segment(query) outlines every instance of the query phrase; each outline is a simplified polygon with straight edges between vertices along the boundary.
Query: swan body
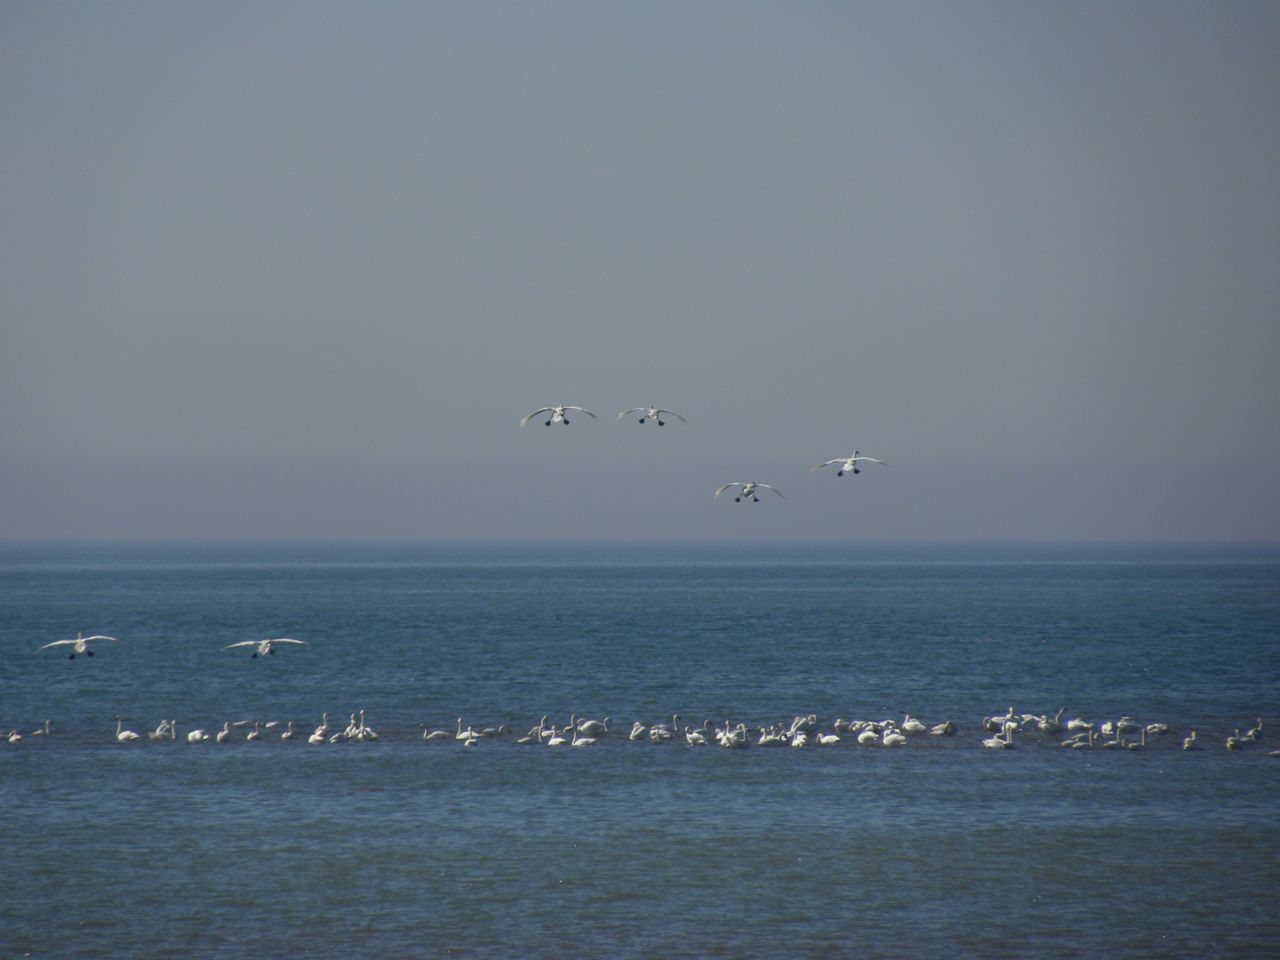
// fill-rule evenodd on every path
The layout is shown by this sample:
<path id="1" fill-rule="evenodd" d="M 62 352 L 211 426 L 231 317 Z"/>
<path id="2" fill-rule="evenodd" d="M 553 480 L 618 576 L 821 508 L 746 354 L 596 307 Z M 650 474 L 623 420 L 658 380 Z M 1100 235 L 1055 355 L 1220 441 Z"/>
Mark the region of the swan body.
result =
<path id="1" fill-rule="evenodd" d="M 11 729 L 6 738 L 8 743 L 13 744 L 19 743 L 22 739 L 22 735 L 15 729 Z"/>
<path id="2" fill-rule="evenodd" d="M 948 720 L 930 728 L 928 732 L 932 736 L 953 736 L 957 733 L 957 728 L 953 721 Z"/>
<path id="3" fill-rule="evenodd" d="M 857 476 L 861 471 L 858 464 L 866 462 L 875 463 L 884 465 L 884 461 L 860 454 L 856 449 L 850 457 L 838 457 L 824 462 L 812 467 L 810 473 L 829 465 L 842 464 L 836 475 L 842 477 L 846 472 L 850 472 Z"/>
<path id="4" fill-rule="evenodd" d="M 915 718 L 911 718 L 909 714 L 905 714 L 903 723 L 901 729 L 905 734 L 912 735 L 916 735 L 927 732 L 928 729 L 924 723 Z"/>
<path id="5" fill-rule="evenodd" d="M 136 741 L 140 739 L 139 734 L 133 731 L 124 729 L 122 725 L 123 721 L 122 717 L 117 716 L 117 727 L 116 736 L 117 742 L 126 743 Z"/>
<path id="6" fill-rule="evenodd" d="M 289 719 L 286 731 L 282 732 L 279 739 L 286 740 L 293 740 L 295 735 L 293 721 Z"/>
<path id="7" fill-rule="evenodd" d="M 67 659 L 73 659 L 80 654 L 93 657 L 94 652 L 87 647 L 90 642 L 105 641 L 119 642 L 118 638 L 104 635 L 95 635 L 87 637 L 78 632 L 76 638 L 60 640 L 45 644 L 37 649 L 42 650 L 62 646 L 71 646 L 72 652 Z"/>
<path id="8" fill-rule="evenodd" d="M 620 420 L 629 414 L 638 413 L 642 414 L 638 422 L 643 425 L 647 420 L 654 420 L 660 427 L 665 425 L 664 416 L 674 416 L 682 422 L 688 423 L 684 417 L 670 410 L 650 406 L 646 407 L 636 407 L 620 412 L 616 419 Z"/>
<path id="9" fill-rule="evenodd" d="M 50 734 L 51 732 L 50 728 L 51 720 L 46 719 L 44 722 L 42 727 L 32 731 L 32 736 L 45 736 Z"/>
<path id="10" fill-rule="evenodd" d="M 611 718 L 607 716 L 602 720 L 582 720 L 578 722 L 577 727 L 578 732 L 586 736 L 595 738 L 606 736 L 609 732 L 609 725 Z"/>
<path id="11" fill-rule="evenodd" d="M 867 746 L 872 746 L 877 744 L 880 740 L 879 735 L 874 728 L 868 727 L 860 732 L 857 736 L 857 741 L 860 745 Z"/>
<path id="12" fill-rule="evenodd" d="M 985 739 L 982 742 L 984 747 L 992 749 L 1008 749 L 1012 747 L 1012 735 L 1014 731 L 1014 726 L 1010 723 L 1005 723 L 1003 730 L 1003 735 Z"/>
<path id="13" fill-rule="evenodd" d="M 1196 730 L 1192 729 L 1187 737 L 1182 741 L 1182 750 L 1191 750 L 1198 749 L 1197 742 L 1197 737 Z"/>
<path id="14" fill-rule="evenodd" d="M 194 729 L 186 735 L 187 742 L 192 743 L 202 743 L 208 741 L 209 735 L 204 729 Z"/>
<path id="15" fill-rule="evenodd" d="M 579 406 L 561 404 L 553 406 L 546 406 L 533 411 L 525 416 L 520 423 L 521 427 L 525 426 L 529 421 L 544 413 L 550 414 L 549 419 L 544 422 L 544 426 L 550 426 L 555 423 L 566 425 L 570 422 L 566 415 L 566 411 L 575 411 L 584 413 L 593 419 L 597 419 L 594 413 Z"/>
<path id="16" fill-rule="evenodd" d="M 882 738 L 882 745 L 888 747 L 903 746 L 907 741 L 907 737 L 896 729 L 891 727 L 885 729 Z"/>
<path id="17" fill-rule="evenodd" d="M 756 502 L 760 502 L 756 494 L 759 489 L 768 489 L 785 498 L 781 491 L 769 484 L 756 482 L 729 482 L 719 487 L 713 496 L 717 497 L 729 488 L 736 487 L 740 488 L 738 494 L 734 499 L 737 503 L 746 498 Z"/>
<path id="18" fill-rule="evenodd" d="M 259 640 L 247 640 L 229 644 L 222 649 L 251 646 L 256 648 L 251 655 L 251 659 L 267 655 L 275 655 L 274 647 L 279 644 L 307 645 L 306 641 L 284 638 L 274 638 Z"/>

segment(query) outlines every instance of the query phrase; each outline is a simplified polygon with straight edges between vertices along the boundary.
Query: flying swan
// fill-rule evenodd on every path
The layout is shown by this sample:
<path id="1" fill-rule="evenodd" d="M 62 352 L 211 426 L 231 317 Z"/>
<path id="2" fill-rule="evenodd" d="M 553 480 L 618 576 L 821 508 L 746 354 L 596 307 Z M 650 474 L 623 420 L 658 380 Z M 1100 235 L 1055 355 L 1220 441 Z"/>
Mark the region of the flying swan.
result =
<path id="1" fill-rule="evenodd" d="M 54 641 L 37 648 L 41 650 L 66 645 L 72 645 L 72 652 L 67 659 L 75 659 L 76 655 L 81 654 L 88 656 L 94 656 L 94 652 L 88 648 L 88 644 L 93 641 L 108 641 L 119 642 L 118 638 L 101 635 L 96 635 L 85 637 L 79 631 L 76 638 Z"/>
<path id="2" fill-rule="evenodd" d="M 569 424 L 570 422 L 566 415 L 566 411 L 570 410 L 583 412 L 593 419 L 598 419 L 594 414 L 582 407 L 563 404 L 559 405 L 542 407 L 526 415 L 521 421 L 520 426 L 524 426 L 532 419 L 544 413 L 552 414 L 544 423 L 544 426 L 550 426 L 554 423 Z"/>
<path id="3" fill-rule="evenodd" d="M 758 489 L 770 489 L 781 497 L 785 498 L 781 491 L 767 483 L 747 482 L 731 482 L 723 485 L 717 489 L 714 496 L 717 497 L 726 490 L 732 487 L 741 487 L 739 495 L 734 498 L 735 502 L 739 502 L 744 498 L 748 498 L 755 502 L 759 502 L 759 498 L 755 495 Z"/>
<path id="4" fill-rule="evenodd" d="M 252 646 L 256 648 L 251 655 L 251 659 L 256 658 L 260 655 L 275 655 L 274 644 L 295 644 L 306 645 L 306 641 L 284 638 L 253 640 L 242 641 L 226 645 L 223 650 L 239 647 Z"/>
<path id="5" fill-rule="evenodd" d="M 843 476 L 845 472 L 852 472 L 855 476 L 861 472 L 858 464 L 864 462 L 870 462 L 884 465 L 884 461 L 872 457 L 861 455 L 856 449 L 850 457 L 839 457 L 819 464 L 811 468 L 811 472 L 831 464 L 843 464 L 837 472 L 837 476 Z"/>
<path id="6" fill-rule="evenodd" d="M 642 414 L 638 421 L 641 425 L 648 420 L 655 420 L 660 427 L 665 425 L 664 415 L 675 417 L 684 423 L 688 422 L 682 415 L 669 410 L 650 406 L 648 407 L 636 407 L 620 412 L 615 419 L 620 420 L 626 416 L 637 412 Z"/>

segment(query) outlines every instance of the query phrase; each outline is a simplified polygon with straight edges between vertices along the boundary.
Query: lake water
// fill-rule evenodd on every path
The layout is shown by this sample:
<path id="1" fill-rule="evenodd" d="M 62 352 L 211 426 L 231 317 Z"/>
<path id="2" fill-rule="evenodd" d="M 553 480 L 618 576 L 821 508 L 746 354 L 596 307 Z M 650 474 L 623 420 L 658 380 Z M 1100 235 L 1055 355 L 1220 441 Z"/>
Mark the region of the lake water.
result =
<path id="1" fill-rule="evenodd" d="M 20 743 L 0 742 L 0 957 L 750 957 L 1280 957 L 1280 759 L 1267 754 L 1280 747 L 1280 550 L 1225 548 L 457 545 L 9 546 L 0 547 L 0 731 L 19 730 Z M 633 721 L 765 725 L 815 713 L 824 731 L 837 719 L 904 719 L 957 723 L 956 737 L 915 736 L 899 749 L 838 745 L 734 750 L 626 739 Z M 1012 750 L 985 750 L 982 718 L 1014 712 L 1170 724 L 1141 750 L 1062 749 L 1062 735 L 1018 732 Z M 545 715 L 560 725 L 573 716 L 611 719 L 612 733 L 585 750 L 516 744 L 514 737 L 424 742 L 421 728 L 510 725 L 520 736 Z M 279 722 L 258 741 L 187 743 L 187 731 L 250 720 Z M 361 709 L 378 739 L 309 745 L 305 739 L 327 710 L 335 734 Z M 80 632 L 117 635 L 91 658 L 38 646 Z M 259 659 L 226 644 L 271 636 L 308 641 Z M 1262 740 L 1228 752 L 1224 739 L 1262 718 Z M 177 719 L 178 739 L 152 741 L 145 735 L 164 718 Z M 117 743 L 115 716 L 143 738 Z M 302 731 L 292 742 L 278 736 L 289 719 Z M 1203 749 L 1180 749 L 1193 728 Z"/>

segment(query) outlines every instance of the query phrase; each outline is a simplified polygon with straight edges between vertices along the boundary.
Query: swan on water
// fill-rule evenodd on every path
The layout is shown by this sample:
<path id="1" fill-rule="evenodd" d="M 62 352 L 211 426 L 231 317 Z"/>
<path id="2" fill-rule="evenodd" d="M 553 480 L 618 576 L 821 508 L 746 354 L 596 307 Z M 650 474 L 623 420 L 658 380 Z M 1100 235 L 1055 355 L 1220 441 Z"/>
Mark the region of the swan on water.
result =
<path id="1" fill-rule="evenodd" d="M 134 731 L 123 729 L 123 717 L 116 716 L 117 724 L 116 738 L 118 742 L 123 743 L 136 741 L 140 739 L 139 734 Z"/>
<path id="2" fill-rule="evenodd" d="M 580 720 L 577 725 L 577 730 L 583 735 L 596 738 L 606 736 L 609 732 L 609 725 L 611 718 L 608 715 L 601 720 Z"/>
<path id="3" fill-rule="evenodd" d="M 43 727 L 32 731 L 32 736 L 43 736 L 51 734 L 50 728 L 51 720 L 47 719 L 43 722 Z"/>
<path id="4" fill-rule="evenodd" d="M 76 638 L 55 641 L 42 645 L 39 650 L 47 649 L 60 646 L 71 645 L 72 651 L 67 659 L 74 659 L 79 653 L 88 656 L 94 656 L 94 652 L 87 647 L 90 642 L 105 641 L 119 642 L 118 638 L 104 635 L 95 635 L 87 637 L 78 632 Z"/>
<path id="5" fill-rule="evenodd" d="M 892 727 L 888 727 L 884 731 L 882 738 L 882 746 L 889 747 L 901 746 L 907 743 L 907 737 L 896 729 Z"/>
<path id="6" fill-rule="evenodd" d="M 251 646 L 256 647 L 250 658 L 254 659 L 261 655 L 275 655 L 274 646 L 278 644 L 288 644 L 307 645 L 306 641 L 284 638 L 275 638 L 271 639 L 241 641 L 227 645 L 223 649 Z"/>
<path id="7" fill-rule="evenodd" d="M 232 725 L 230 721 L 226 721 L 222 730 L 216 734 L 215 741 L 220 744 L 230 742 L 231 728 Z"/>
<path id="8" fill-rule="evenodd" d="M 189 743 L 201 743 L 209 740 L 209 735 L 205 730 L 197 728 L 191 731 L 185 736 Z"/>
<path id="9" fill-rule="evenodd" d="M 554 423 L 568 425 L 570 422 L 566 415 L 566 411 L 572 410 L 584 413 L 593 419 L 598 419 L 594 413 L 579 406 L 561 404 L 559 405 L 542 407 L 526 415 L 520 422 L 521 427 L 525 426 L 528 422 L 543 413 L 548 413 L 552 416 L 544 422 L 544 426 L 550 426 Z"/>
<path id="10" fill-rule="evenodd" d="M 641 425 L 648 420 L 655 420 L 660 427 L 665 425 L 664 415 L 673 416 L 685 423 L 689 422 L 682 415 L 669 410 L 650 406 L 646 407 L 636 407 L 620 412 L 615 419 L 620 420 L 627 415 L 638 412 L 642 414 L 638 421 Z"/>
<path id="11" fill-rule="evenodd" d="M 902 732 L 909 735 L 917 735 L 927 732 L 927 728 L 925 724 L 916 718 L 912 718 L 909 714 L 904 714 L 904 720 L 901 727 Z"/>
<path id="12" fill-rule="evenodd" d="M 294 728 L 294 724 L 292 720 L 289 720 L 285 731 L 281 733 L 280 738 L 283 740 L 289 740 L 294 739 L 295 735 Z"/>
<path id="13" fill-rule="evenodd" d="M 1008 749 L 1013 746 L 1012 737 L 1015 728 L 1012 723 L 1005 723 L 1003 730 L 1003 735 L 985 739 L 982 740 L 983 747 L 993 749 Z"/>
<path id="14" fill-rule="evenodd" d="M 19 743 L 22 739 L 22 735 L 15 729 L 11 729 L 6 738 L 8 743 L 13 744 Z"/>
<path id="15" fill-rule="evenodd" d="M 734 498 L 736 502 L 741 502 L 742 498 L 747 498 L 755 502 L 759 502 L 759 498 L 755 495 L 758 489 L 767 489 L 772 490 L 781 497 L 785 498 L 781 491 L 769 484 L 756 482 L 729 482 L 719 487 L 713 496 L 717 497 L 726 490 L 732 487 L 740 488 L 739 494 Z"/>
<path id="16" fill-rule="evenodd" d="M 932 736 L 954 736 L 957 731 L 956 725 L 951 719 L 930 728 L 928 732 Z"/>
<path id="17" fill-rule="evenodd" d="M 841 478 L 847 471 L 856 475 L 860 473 L 859 463 L 870 462 L 884 465 L 884 461 L 868 456 L 862 455 L 856 449 L 850 457 L 838 457 L 824 462 L 812 467 L 810 473 L 829 465 L 842 464 L 836 475 Z"/>
<path id="18" fill-rule="evenodd" d="M 1182 741 L 1182 750 L 1189 750 L 1198 749 L 1197 740 L 1197 735 L 1196 730 L 1192 729 L 1187 737 Z"/>

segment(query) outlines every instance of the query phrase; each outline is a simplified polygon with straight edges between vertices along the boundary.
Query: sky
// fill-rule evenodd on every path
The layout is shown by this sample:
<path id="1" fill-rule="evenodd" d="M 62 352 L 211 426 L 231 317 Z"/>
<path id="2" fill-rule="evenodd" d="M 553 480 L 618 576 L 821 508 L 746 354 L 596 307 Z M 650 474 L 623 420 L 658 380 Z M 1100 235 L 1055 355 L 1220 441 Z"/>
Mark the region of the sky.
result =
<path id="1" fill-rule="evenodd" d="M 1280 7 L 1271 2 L 893 3 L 50 3 L 7 0 L 0 16 L 0 539 L 506 539 L 1280 541 L 1280 260 Z M 786 495 L 744 505 L 712 494 L 722 482 L 771 482 Z M 589 408 L 567 427 L 518 426 L 525 413 L 556 402 Z M 886 461 L 852 477 L 810 467 L 856 449 Z M 615 414 L 650 403 L 686 416 L 659 429 Z"/>

